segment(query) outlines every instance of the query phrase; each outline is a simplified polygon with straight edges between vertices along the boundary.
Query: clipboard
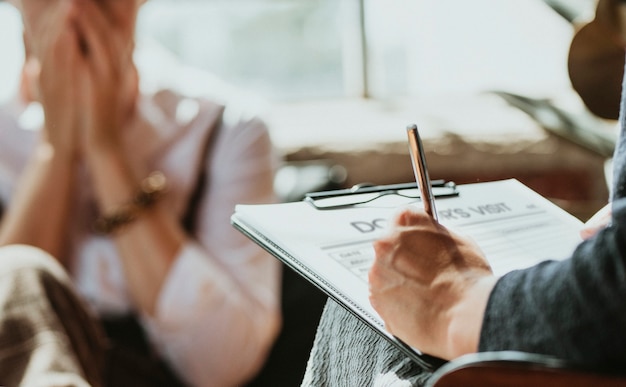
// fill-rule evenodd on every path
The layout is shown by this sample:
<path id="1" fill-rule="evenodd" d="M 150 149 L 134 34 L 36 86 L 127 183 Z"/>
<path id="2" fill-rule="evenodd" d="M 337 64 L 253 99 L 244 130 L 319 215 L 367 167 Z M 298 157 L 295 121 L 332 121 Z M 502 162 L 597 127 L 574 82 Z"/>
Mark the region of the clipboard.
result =
<path id="1" fill-rule="evenodd" d="M 433 357 L 407 345 L 385 329 L 383 322 L 369 302 L 367 274 L 374 258 L 372 242 L 386 234 L 389 222 L 398 209 L 408 205 L 420 207 L 421 200 L 415 183 L 386 186 L 361 185 L 351 189 L 310 193 L 300 202 L 252 205 L 238 205 L 231 217 L 231 224 L 249 238 L 287 266 L 312 283 L 421 366 L 432 371 L 444 364 L 444 360 Z M 433 193 L 437 201 L 439 220 L 445 226 L 473 237 L 487 257 L 496 275 L 502 275 L 509 271 L 531 266 L 546 259 L 566 259 L 581 241 L 579 233 L 582 222 L 516 180 L 509 180 L 461 185 L 443 181 L 431 181 Z M 334 201 L 331 205 L 322 201 L 330 199 Z"/>

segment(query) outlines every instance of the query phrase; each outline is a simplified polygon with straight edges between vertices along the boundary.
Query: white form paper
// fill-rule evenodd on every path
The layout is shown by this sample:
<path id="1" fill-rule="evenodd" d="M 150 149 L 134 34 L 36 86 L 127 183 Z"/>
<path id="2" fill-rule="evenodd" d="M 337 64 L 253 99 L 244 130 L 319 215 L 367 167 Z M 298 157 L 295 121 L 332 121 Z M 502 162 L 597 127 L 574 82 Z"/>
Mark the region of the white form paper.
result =
<path id="1" fill-rule="evenodd" d="M 231 219 L 234 225 L 289 266 L 307 278 L 366 322 L 389 337 L 380 318 L 369 303 L 368 294 L 367 274 L 374 258 L 372 242 L 386 234 L 390 222 L 400 208 L 410 205 L 422 208 L 419 199 L 410 199 L 394 195 L 387 195 L 367 204 L 332 210 L 319 210 L 307 202 L 260 205 L 238 205 Z M 436 204 L 440 223 L 473 239 L 484 252 L 495 274 L 500 276 L 512 270 L 526 268 L 544 260 L 568 258 L 581 240 L 579 233 L 583 223 L 515 179 L 464 185 L 459 186 L 459 196 L 437 199 Z"/>

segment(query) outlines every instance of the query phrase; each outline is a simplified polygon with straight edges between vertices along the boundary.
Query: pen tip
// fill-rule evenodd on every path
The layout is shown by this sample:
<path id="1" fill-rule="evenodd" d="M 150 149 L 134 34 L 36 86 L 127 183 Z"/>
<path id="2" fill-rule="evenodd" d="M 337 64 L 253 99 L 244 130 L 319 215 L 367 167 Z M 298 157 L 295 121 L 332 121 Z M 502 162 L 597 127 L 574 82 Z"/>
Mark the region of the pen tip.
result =
<path id="1" fill-rule="evenodd" d="M 415 124 L 411 124 L 409 125 L 408 125 L 406 129 L 409 130 L 417 130 L 417 125 Z"/>

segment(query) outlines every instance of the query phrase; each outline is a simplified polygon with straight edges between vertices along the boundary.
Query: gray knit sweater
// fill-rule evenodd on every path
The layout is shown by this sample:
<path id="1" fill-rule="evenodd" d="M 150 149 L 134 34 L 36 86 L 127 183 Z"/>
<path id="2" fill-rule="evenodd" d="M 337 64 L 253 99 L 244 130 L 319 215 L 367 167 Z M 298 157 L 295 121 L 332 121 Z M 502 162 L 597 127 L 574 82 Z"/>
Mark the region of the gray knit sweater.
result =
<path id="1" fill-rule="evenodd" d="M 626 87 L 623 87 L 620 121 L 621 131 L 613 159 L 612 224 L 592 239 L 581 244 L 570 259 L 562 262 L 547 262 L 527 270 L 512 272 L 500 279 L 491 294 L 483 323 L 479 348 L 482 351 L 511 349 L 557 356 L 578 365 L 624 372 L 626 368 L 626 102 Z"/>

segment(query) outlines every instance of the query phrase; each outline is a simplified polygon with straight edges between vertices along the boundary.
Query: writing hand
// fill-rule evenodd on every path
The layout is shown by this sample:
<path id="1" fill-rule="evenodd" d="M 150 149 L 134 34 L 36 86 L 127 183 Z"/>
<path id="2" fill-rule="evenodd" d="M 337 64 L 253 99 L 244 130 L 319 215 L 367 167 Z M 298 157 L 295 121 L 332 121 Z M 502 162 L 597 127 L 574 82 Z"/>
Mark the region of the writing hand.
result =
<path id="1" fill-rule="evenodd" d="M 477 349 L 481 323 L 489 293 L 495 282 L 490 267 L 477 246 L 470 240 L 455 234 L 436 222 L 424 212 L 404 209 L 396 218 L 389 235 L 374 243 L 376 259 L 369 273 L 370 301 L 384 321 L 388 330 L 408 344 L 426 353 L 448 359 Z"/>

